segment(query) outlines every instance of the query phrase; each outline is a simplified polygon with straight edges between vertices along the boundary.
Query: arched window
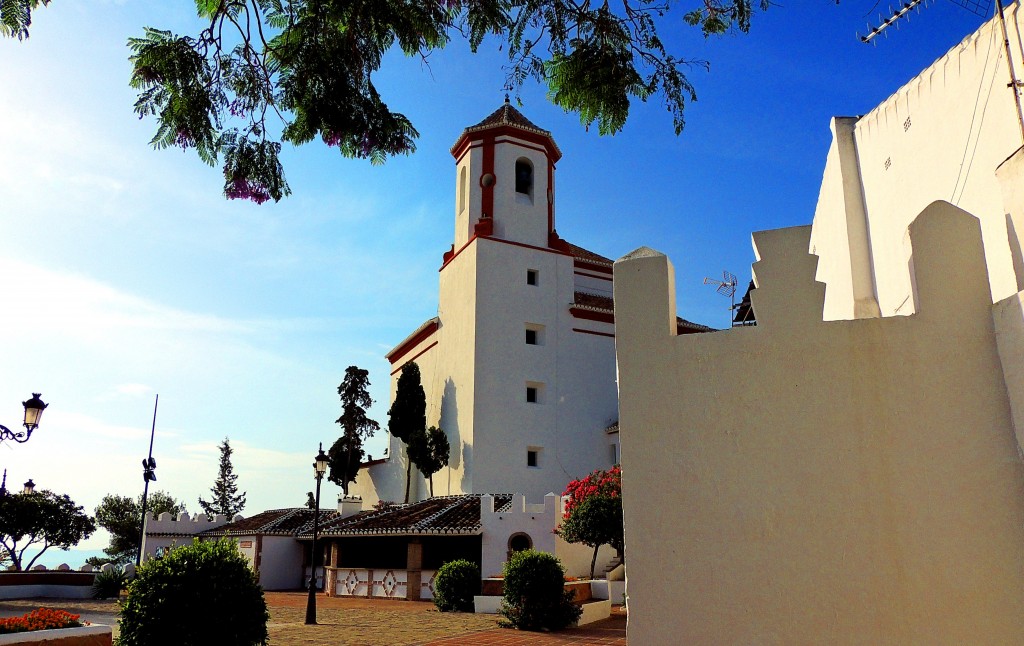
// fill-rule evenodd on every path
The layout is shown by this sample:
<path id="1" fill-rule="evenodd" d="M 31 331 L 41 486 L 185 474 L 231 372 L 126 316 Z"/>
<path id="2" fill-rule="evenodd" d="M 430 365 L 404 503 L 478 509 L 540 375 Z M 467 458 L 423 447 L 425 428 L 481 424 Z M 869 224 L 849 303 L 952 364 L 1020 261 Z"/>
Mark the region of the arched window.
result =
<path id="1" fill-rule="evenodd" d="M 532 548 L 533 545 L 532 540 L 528 534 L 522 533 L 521 532 L 512 535 L 509 539 L 508 544 L 508 550 L 510 554 L 515 552 L 524 551 Z"/>
<path id="2" fill-rule="evenodd" d="M 527 158 L 521 158 L 516 161 L 515 168 L 515 188 L 516 192 L 532 196 L 533 182 L 533 165 Z"/>
<path id="3" fill-rule="evenodd" d="M 467 168 L 463 166 L 460 171 L 459 180 L 459 211 L 460 213 L 465 210 L 467 202 L 468 182 Z"/>

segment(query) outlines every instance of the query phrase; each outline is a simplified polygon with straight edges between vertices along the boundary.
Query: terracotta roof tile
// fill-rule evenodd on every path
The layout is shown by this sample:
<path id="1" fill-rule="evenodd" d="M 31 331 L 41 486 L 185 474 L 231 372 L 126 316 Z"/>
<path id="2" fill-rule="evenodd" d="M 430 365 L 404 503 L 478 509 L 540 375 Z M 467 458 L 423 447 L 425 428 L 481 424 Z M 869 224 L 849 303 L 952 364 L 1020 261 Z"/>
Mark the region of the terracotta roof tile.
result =
<path id="1" fill-rule="evenodd" d="M 550 132 L 539 127 L 526 118 L 521 112 L 511 105 L 506 97 L 505 103 L 500 107 L 475 125 L 465 128 L 457 140 L 456 145 L 466 134 L 503 126 L 510 126 L 547 137 L 551 142 L 557 157 L 561 154 Z M 455 144 L 452 149 L 454 153 Z"/>
<path id="2" fill-rule="evenodd" d="M 311 524 L 313 519 L 313 510 L 306 508 L 289 508 L 266 511 L 251 517 L 242 519 L 219 527 L 201 532 L 199 536 L 218 536 L 264 534 L 291 535 L 297 530 L 307 524 Z M 337 511 L 321 509 L 321 522 L 332 519 L 337 515 Z"/>
<path id="3" fill-rule="evenodd" d="M 457 496 L 437 497 L 414 503 L 365 512 L 344 518 L 337 518 L 321 523 L 320 536 L 420 534 L 476 534 L 480 532 L 480 494 L 467 494 Z M 496 510 L 511 503 L 511 494 L 494 494 Z M 309 522 L 297 533 L 304 537 L 311 535 L 313 525 Z"/>
<path id="4" fill-rule="evenodd" d="M 580 247 L 571 243 L 566 242 L 569 248 L 570 252 L 574 257 L 579 259 L 597 263 L 610 265 L 614 262 L 610 259 Z"/>
<path id="5" fill-rule="evenodd" d="M 574 294 L 574 307 L 578 307 L 605 312 L 614 312 L 614 301 L 612 297 L 577 291 Z M 689 321 L 680 317 L 676 317 L 679 333 L 711 332 L 716 330 L 708 326 Z"/>

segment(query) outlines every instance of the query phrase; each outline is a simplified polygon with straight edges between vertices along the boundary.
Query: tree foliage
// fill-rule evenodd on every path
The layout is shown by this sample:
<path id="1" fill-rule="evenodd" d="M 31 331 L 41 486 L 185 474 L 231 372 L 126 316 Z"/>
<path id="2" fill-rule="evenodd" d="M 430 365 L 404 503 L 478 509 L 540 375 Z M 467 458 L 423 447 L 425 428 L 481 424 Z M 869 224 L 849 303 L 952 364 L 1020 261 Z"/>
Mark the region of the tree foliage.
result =
<path id="1" fill-rule="evenodd" d="M 129 586 L 127 600 L 122 604 L 117 645 L 122 646 L 250 646 L 268 644 L 267 624 L 269 616 L 262 588 L 248 561 L 238 550 L 234 541 L 226 540 L 200 542 L 197 538 L 193 543 L 172 549 L 162 558 L 147 560 L 137 571 L 136 577 Z"/>
<path id="2" fill-rule="evenodd" d="M 103 551 L 107 556 L 106 560 L 93 557 L 89 562 L 94 565 L 101 565 L 105 562 L 122 564 L 134 561 L 141 545 L 142 493 L 135 499 L 115 494 L 105 495 L 95 510 L 96 523 L 110 533 L 110 543 Z M 175 516 L 186 511 L 185 503 L 177 500 L 166 492 L 156 491 L 148 495 L 146 503 L 147 513 L 152 513 L 156 517 L 165 512 Z"/>
<path id="3" fill-rule="evenodd" d="M 45 6 L 49 4 L 51 0 L 0 0 L 0 36 L 9 37 L 17 37 L 20 41 L 28 37 L 32 19 L 32 11 L 41 5 Z"/>
<path id="4" fill-rule="evenodd" d="M 444 431 L 436 427 L 432 426 L 424 431 L 416 431 L 409 440 L 408 449 L 410 461 L 416 464 L 421 473 L 428 479 L 430 488 L 430 496 L 433 496 L 433 490 L 432 475 L 448 465 L 450 456 L 450 444 Z"/>
<path id="5" fill-rule="evenodd" d="M 707 67 L 707 62 L 686 59 L 670 51 L 660 35 L 677 11 L 672 0 L 442 0 L 421 3 L 398 0 L 197 0 L 196 7 L 205 28 L 191 36 L 146 26 L 142 36 L 129 39 L 132 67 L 131 86 L 138 91 L 135 113 L 156 118 L 158 128 L 151 142 L 156 148 L 193 148 L 206 164 L 222 163 L 225 196 L 263 202 L 290 194 L 279 157 L 282 141 L 297 145 L 318 139 L 347 157 L 382 163 L 390 156 L 413 153 L 418 132 L 406 116 L 389 108 L 372 79 L 391 48 L 424 59 L 454 39 L 464 39 L 475 53 L 488 36 L 498 39 L 510 58 L 505 70 L 505 89 L 517 92 L 528 79 L 546 85 L 549 99 L 604 135 L 622 130 L 633 101 L 660 97 L 671 116 L 676 134 L 684 128 L 684 104 L 697 98 L 686 72 L 693 65 Z M 704 0 L 681 17 L 706 36 L 749 30 L 754 11 L 767 9 L 771 0 Z M 32 5 L 35 0 L 13 0 L 16 6 Z"/>
<path id="6" fill-rule="evenodd" d="M 337 389 L 342 403 L 342 414 L 336 421 L 342 428 L 343 434 L 332 446 L 328 452 L 330 458 L 328 480 L 343 487 L 344 494 L 348 495 L 348 484 L 355 481 L 364 453 L 362 446 L 364 440 L 372 436 L 380 427 L 376 421 L 368 417 L 367 410 L 373 403 L 368 390 L 370 383 L 367 370 L 361 369 L 356 366 L 348 366 L 344 379 Z"/>
<path id="7" fill-rule="evenodd" d="M 593 548 L 590 576 L 594 577 L 597 555 L 601 545 L 610 544 L 622 558 L 624 551 L 624 530 L 621 491 L 621 468 L 617 466 L 607 471 L 597 470 L 586 477 L 570 482 L 562 496 L 568 496 L 563 522 L 556 532 L 569 543 L 582 543 Z"/>
<path id="8" fill-rule="evenodd" d="M 218 514 L 222 514 L 230 519 L 244 509 L 246 496 L 245 492 L 238 494 L 237 477 L 233 472 L 231 457 L 233 452 L 226 437 L 219 447 L 220 453 L 219 470 L 217 478 L 211 490 L 212 499 L 208 502 L 199 497 L 198 502 L 204 513 L 211 519 Z"/>
<path id="9" fill-rule="evenodd" d="M 414 436 L 426 432 L 426 398 L 421 383 L 420 369 L 415 362 L 408 362 L 403 367 L 397 383 L 395 398 L 388 413 L 389 417 L 388 429 L 392 436 L 406 443 L 411 450 L 407 467 L 407 477 L 404 502 L 408 504 L 413 457 L 412 452 L 416 454 L 419 444 L 413 449 Z"/>
<path id="10" fill-rule="evenodd" d="M 66 494 L 56 494 L 46 489 L 28 494 L 7 494 L 0 497 L 0 546 L 8 553 L 15 571 L 30 569 L 44 552 L 51 547 L 67 549 L 89 537 L 96 529 L 95 521 Z M 26 550 L 32 546 L 39 551 L 30 561 L 24 562 Z"/>

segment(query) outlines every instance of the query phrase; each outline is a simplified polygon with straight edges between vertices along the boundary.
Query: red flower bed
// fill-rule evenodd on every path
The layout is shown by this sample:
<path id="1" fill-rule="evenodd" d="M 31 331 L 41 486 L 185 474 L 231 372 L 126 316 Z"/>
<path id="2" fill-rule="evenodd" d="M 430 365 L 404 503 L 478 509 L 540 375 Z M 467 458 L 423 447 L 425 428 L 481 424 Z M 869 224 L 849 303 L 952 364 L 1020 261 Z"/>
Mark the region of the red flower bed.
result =
<path id="1" fill-rule="evenodd" d="M 84 625 L 79 620 L 80 615 L 74 614 L 61 610 L 41 607 L 22 616 L 0 619 L 0 634 L 5 634 L 64 628 L 78 627 Z"/>

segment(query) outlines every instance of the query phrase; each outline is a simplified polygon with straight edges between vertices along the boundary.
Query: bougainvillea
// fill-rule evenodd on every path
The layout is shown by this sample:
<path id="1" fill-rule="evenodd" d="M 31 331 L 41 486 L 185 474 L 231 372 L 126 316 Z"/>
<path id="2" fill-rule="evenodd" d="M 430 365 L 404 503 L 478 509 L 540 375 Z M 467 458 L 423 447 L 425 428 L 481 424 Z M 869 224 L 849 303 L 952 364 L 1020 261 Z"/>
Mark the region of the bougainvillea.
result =
<path id="1" fill-rule="evenodd" d="M 0 618 L 0 634 L 6 634 L 77 627 L 84 625 L 79 621 L 80 615 L 74 614 L 61 610 L 41 607 L 20 617 Z"/>
<path id="2" fill-rule="evenodd" d="M 562 495 L 570 497 L 565 506 L 564 519 L 568 519 L 574 508 L 586 498 L 594 496 L 604 496 L 615 498 L 621 498 L 621 466 L 616 466 L 606 471 L 602 470 L 596 470 L 584 478 L 571 481 Z"/>
<path id="3" fill-rule="evenodd" d="M 562 495 L 567 497 L 562 525 L 554 531 L 569 543 L 584 543 L 594 549 L 589 577 L 594 578 L 597 555 L 601 545 L 610 545 L 618 552 L 619 558 L 623 559 L 624 539 L 621 488 L 621 468 L 616 466 L 607 471 L 597 470 L 585 477 L 571 481 Z"/>

